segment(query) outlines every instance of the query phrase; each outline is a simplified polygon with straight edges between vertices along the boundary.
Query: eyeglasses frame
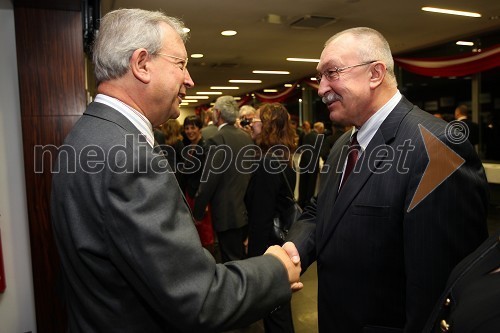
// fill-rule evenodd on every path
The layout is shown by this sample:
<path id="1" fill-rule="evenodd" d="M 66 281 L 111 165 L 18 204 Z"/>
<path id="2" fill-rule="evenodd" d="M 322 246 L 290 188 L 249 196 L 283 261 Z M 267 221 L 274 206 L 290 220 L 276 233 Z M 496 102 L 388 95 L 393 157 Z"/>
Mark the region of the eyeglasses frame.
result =
<path id="1" fill-rule="evenodd" d="M 156 55 L 158 55 L 172 58 L 184 61 L 182 69 L 183 71 L 186 70 L 188 63 L 189 58 L 188 57 L 184 58 L 179 57 L 162 53 L 156 53 Z"/>
<path id="2" fill-rule="evenodd" d="M 336 80 L 340 78 L 340 73 L 348 69 L 357 67 L 371 64 L 378 61 L 379 60 L 372 60 L 374 61 L 370 61 L 354 65 L 342 67 L 340 68 L 334 67 L 333 69 L 329 69 L 319 73 L 314 77 L 319 85 L 321 81 L 323 76 L 330 82 L 333 80 Z M 328 73 L 331 72 L 331 74 Z"/>

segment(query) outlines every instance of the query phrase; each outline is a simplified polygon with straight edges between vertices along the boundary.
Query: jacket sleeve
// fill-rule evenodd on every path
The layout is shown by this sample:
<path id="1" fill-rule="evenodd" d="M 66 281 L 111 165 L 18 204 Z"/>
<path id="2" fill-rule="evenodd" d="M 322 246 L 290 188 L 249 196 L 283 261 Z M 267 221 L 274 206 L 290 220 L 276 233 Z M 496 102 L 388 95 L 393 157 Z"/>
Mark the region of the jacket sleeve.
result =
<path id="1" fill-rule="evenodd" d="M 157 314 L 178 327 L 179 331 L 196 332 L 220 331 L 248 324 L 264 316 L 280 304 L 290 299 L 291 294 L 286 271 L 278 259 L 269 255 L 224 264 L 216 264 L 212 256 L 202 248 L 190 212 L 176 183 L 174 175 L 163 170 L 161 166 L 157 165 L 146 172 L 135 171 L 130 173 L 115 173 L 111 172 L 104 186 L 107 193 L 107 208 L 103 229 L 112 261 L 123 277 L 141 296 Z M 150 164 L 156 161 L 160 164 L 160 159 L 148 158 L 143 162 Z"/>
<path id="2" fill-rule="evenodd" d="M 317 198 L 315 197 L 311 199 L 311 205 L 306 206 L 300 218 L 294 223 L 287 236 L 286 240 L 294 243 L 300 255 L 302 269 L 301 274 L 303 274 L 310 265 L 317 259 L 316 252 L 316 220 L 317 214 L 316 210 L 317 206 Z"/>

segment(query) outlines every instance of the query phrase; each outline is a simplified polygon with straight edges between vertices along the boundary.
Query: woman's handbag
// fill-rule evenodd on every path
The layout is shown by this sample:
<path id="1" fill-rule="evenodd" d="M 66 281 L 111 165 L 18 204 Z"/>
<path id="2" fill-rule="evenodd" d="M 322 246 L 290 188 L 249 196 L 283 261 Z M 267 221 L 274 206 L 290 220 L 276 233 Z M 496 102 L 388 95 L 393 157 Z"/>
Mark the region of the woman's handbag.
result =
<path id="1" fill-rule="evenodd" d="M 286 198 L 290 203 L 289 207 L 273 219 L 272 237 L 275 242 L 282 245 L 285 241 L 288 232 L 292 226 L 298 219 L 302 213 L 302 209 L 295 200 L 293 192 L 289 183 L 283 171 L 283 178 L 284 178 L 288 188 L 291 195 L 286 197 Z"/>

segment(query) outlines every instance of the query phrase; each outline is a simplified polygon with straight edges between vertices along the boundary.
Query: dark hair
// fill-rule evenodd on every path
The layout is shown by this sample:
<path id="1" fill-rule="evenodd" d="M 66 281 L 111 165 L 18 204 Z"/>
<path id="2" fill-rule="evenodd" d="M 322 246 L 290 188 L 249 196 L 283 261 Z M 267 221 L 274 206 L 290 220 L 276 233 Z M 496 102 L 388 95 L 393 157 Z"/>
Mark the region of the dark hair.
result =
<path id="1" fill-rule="evenodd" d="M 203 127 L 203 123 L 199 116 L 198 116 L 192 115 L 194 116 L 189 116 L 184 119 L 183 127 L 185 127 L 191 125 L 192 125 L 201 129 Z"/>

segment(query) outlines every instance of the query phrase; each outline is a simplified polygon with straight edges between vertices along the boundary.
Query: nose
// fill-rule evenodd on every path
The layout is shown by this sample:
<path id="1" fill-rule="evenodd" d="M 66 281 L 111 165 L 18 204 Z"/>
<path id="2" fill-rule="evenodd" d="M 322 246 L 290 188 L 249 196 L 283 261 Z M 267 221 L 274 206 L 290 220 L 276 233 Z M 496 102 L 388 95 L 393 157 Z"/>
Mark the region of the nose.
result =
<path id="1" fill-rule="evenodd" d="M 194 87 L 194 81 L 193 81 L 187 68 L 185 69 L 184 86 L 185 84 L 186 88 L 190 88 Z"/>
<path id="2" fill-rule="evenodd" d="M 319 84 L 318 91 L 318 95 L 321 97 L 323 97 L 327 92 L 331 90 L 330 86 L 328 84 L 328 80 L 327 80 L 323 78 L 320 82 Z"/>

